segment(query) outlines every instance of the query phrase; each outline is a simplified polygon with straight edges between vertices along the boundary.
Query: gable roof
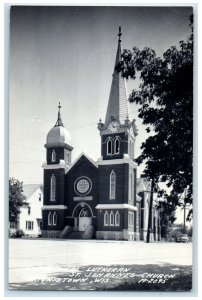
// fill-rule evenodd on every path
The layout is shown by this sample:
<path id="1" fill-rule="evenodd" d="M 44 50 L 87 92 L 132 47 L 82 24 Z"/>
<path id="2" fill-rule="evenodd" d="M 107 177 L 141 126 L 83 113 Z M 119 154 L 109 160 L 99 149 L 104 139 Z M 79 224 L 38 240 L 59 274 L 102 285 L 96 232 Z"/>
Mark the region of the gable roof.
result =
<path id="1" fill-rule="evenodd" d="M 23 193 L 27 199 L 30 198 L 35 191 L 40 188 L 42 192 L 42 184 L 24 184 L 23 187 Z"/>
<path id="2" fill-rule="evenodd" d="M 92 161 L 94 160 L 89 157 L 83 152 L 75 159 L 75 160 L 72 164 L 67 171 L 66 175 L 69 171 L 70 171 L 81 158 L 83 155 L 89 162 L 90 160 L 90 164 L 91 163 L 97 168 L 98 168 L 98 164 L 97 166 L 96 162 Z"/>

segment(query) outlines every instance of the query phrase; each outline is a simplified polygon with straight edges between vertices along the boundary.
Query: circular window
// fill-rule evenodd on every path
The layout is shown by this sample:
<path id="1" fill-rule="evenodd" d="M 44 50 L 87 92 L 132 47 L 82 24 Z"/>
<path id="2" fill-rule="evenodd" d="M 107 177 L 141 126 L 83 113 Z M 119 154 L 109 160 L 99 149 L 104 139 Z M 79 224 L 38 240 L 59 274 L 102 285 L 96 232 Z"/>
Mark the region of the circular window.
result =
<path id="1" fill-rule="evenodd" d="M 89 193 L 91 189 L 92 185 L 92 184 L 89 178 L 85 177 L 82 177 L 78 178 L 75 182 L 74 187 L 77 194 L 81 195 L 85 195 Z"/>

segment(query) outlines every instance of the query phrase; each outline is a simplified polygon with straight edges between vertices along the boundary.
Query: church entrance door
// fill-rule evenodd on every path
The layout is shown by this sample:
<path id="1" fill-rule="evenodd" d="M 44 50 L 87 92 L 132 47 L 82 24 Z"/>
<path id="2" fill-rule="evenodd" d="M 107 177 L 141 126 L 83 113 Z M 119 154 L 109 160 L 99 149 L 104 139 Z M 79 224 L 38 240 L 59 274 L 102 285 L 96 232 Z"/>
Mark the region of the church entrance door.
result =
<path id="1" fill-rule="evenodd" d="M 92 218 L 90 217 L 88 217 L 88 213 L 86 209 L 84 208 L 82 208 L 79 214 L 79 231 L 85 231 L 87 227 L 91 225 L 92 221 Z"/>

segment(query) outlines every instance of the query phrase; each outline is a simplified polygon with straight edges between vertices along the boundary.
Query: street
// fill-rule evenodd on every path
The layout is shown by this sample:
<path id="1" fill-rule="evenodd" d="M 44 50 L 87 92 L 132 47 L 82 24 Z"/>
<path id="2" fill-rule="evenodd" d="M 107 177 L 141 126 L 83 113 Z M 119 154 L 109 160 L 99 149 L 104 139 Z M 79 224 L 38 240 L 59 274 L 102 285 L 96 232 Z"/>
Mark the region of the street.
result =
<path id="1" fill-rule="evenodd" d="M 12 288 L 22 288 L 28 283 L 54 276 L 63 276 L 72 273 L 77 274 L 78 270 L 88 272 L 92 271 L 107 272 L 115 272 L 119 279 L 122 275 L 116 272 L 127 272 L 135 274 L 134 270 L 139 272 L 148 266 L 150 272 L 154 270 L 158 273 L 160 268 L 162 272 L 173 270 L 188 269 L 192 266 L 192 243 L 166 243 L 162 242 L 154 243 L 120 241 L 82 240 L 55 240 L 35 239 L 31 240 L 25 239 L 9 239 L 9 283 Z M 97 266 L 105 267 L 109 266 L 108 270 L 98 269 L 92 267 Z"/>

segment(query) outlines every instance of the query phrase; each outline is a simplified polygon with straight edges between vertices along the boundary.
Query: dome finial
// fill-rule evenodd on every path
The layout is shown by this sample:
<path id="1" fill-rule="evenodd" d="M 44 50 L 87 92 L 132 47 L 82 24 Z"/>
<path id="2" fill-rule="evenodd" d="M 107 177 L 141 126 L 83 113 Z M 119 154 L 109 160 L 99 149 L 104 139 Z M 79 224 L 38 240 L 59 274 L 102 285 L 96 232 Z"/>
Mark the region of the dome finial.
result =
<path id="1" fill-rule="evenodd" d="M 122 33 L 121 30 L 121 26 L 119 26 L 119 31 L 118 35 L 119 37 L 118 41 L 120 44 L 121 40 Z"/>
<path id="2" fill-rule="evenodd" d="M 55 126 L 63 126 L 63 123 L 61 117 L 61 112 L 60 114 L 61 105 L 59 101 L 58 110 L 59 108 L 58 113 L 58 118 L 56 123 Z"/>

